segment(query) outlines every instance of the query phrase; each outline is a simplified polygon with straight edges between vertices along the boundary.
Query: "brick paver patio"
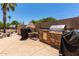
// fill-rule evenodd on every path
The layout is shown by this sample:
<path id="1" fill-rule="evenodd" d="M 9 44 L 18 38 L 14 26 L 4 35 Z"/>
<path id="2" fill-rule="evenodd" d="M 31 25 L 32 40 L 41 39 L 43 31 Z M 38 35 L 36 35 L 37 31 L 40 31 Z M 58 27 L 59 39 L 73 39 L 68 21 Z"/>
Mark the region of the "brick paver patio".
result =
<path id="1" fill-rule="evenodd" d="M 41 42 L 38 40 L 36 41 L 29 39 L 22 41 L 20 41 L 20 39 L 21 37 L 15 34 L 14 33 L 11 37 L 7 37 L 2 39 L 0 39 L 0 56 L 58 56 L 59 52 L 58 54 L 58 50 L 46 44 Z"/>

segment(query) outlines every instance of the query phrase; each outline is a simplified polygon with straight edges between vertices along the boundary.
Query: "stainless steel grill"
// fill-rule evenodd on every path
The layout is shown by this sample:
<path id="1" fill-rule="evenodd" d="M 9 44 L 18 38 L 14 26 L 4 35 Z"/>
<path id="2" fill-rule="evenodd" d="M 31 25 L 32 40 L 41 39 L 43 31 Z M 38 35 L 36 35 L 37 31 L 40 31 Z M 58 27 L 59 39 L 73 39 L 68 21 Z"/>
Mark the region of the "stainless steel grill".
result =
<path id="1" fill-rule="evenodd" d="M 49 30 L 52 31 L 62 32 L 64 30 L 65 26 L 66 25 L 54 25 L 50 26 Z"/>

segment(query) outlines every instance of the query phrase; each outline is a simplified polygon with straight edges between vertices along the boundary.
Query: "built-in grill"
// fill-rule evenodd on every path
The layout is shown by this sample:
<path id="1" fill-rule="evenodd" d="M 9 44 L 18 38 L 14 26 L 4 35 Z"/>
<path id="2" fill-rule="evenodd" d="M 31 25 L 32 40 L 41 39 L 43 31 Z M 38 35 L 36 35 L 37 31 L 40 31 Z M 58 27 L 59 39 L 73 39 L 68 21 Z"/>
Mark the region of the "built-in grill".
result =
<path id="1" fill-rule="evenodd" d="M 62 32 L 64 30 L 65 26 L 66 25 L 53 25 L 51 26 L 50 26 L 49 30 L 52 31 L 58 32 Z"/>
<path id="2" fill-rule="evenodd" d="M 57 48 L 59 48 L 61 39 L 62 32 L 64 31 L 65 27 L 65 25 L 52 25 L 52 27 L 51 25 L 49 29 L 40 29 L 39 31 L 39 35 L 40 41 L 44 42 Z"/>

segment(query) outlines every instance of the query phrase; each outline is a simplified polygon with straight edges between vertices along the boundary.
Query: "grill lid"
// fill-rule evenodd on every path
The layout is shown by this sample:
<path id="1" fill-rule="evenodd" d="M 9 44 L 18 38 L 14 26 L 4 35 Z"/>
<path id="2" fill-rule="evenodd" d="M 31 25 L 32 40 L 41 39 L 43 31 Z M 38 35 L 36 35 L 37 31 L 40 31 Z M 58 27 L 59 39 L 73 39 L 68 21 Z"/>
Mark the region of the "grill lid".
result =
<path id="1" fill-rule="evenodd" d="M 63 31 L 65 27 L 65 25 L 53 25 L 51 26 L 50 26 L 49 30 L 52 31 Z"/>

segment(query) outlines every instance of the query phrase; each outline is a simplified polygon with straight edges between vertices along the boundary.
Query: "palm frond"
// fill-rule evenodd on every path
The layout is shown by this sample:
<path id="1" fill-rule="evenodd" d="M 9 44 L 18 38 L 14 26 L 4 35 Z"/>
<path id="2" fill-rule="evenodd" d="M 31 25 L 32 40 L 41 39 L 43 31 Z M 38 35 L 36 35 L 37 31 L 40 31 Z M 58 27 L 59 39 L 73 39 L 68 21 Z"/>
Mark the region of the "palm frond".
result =
<path id="1" fill-rule="evenodd" d="M 17 4 L 15 3 L 11 3 L 15 6 L 17 6 Z"/>
<path id="2" fill-rule="evenodd" d="M 7 6 L 7 11 L 9 11 L 9 8 Z"/>
<path id="3" fill-rule="evenodd" d="M 11 16 L 8 16 L 9 19 L 11 19 Z"/>
<path id="4" fill-rule="evenodd" d="M 15 9 L 16 3 L 10 3 L 9 6 L 9 7 L 13 12 Z"/>
<path id="5" fill-rule="evenodd" d="M 5 3 L 1 3 L 1 7 L 3 8 L 4 4 Z"/>
<path id="6" fill-rule="evenodd" d="M 1 10 L 3 10 L 4 3 L 1 3 Z"/>

